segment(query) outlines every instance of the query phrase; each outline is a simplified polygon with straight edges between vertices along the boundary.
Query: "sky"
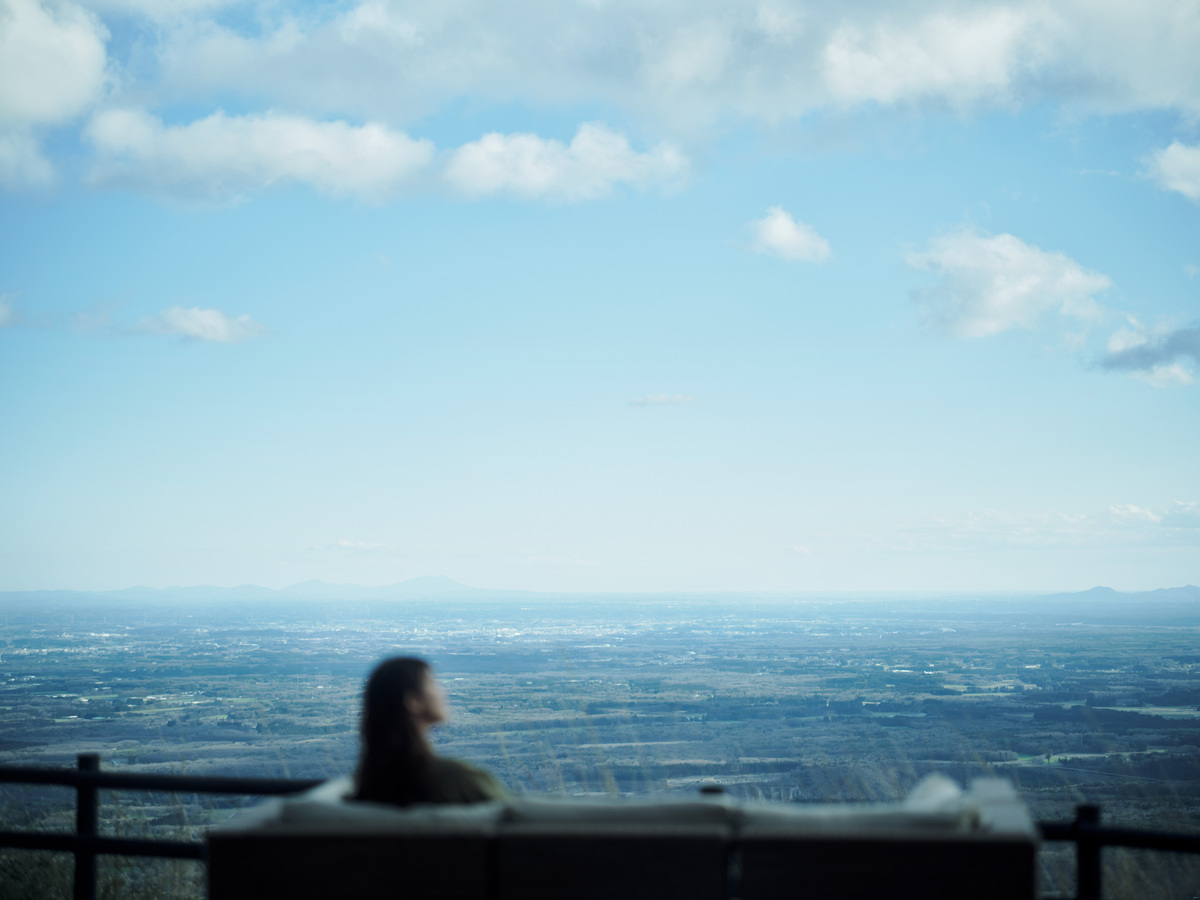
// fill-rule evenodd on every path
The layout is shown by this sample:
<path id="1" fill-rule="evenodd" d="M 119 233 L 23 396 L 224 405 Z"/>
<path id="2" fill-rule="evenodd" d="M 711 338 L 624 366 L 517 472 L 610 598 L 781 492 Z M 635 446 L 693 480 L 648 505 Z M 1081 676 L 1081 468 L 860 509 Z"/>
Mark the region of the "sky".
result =
<path id="1" fill-rule="evenodd" d="M 556 591 L 975 591 L 1144 590 L 1200 580 L 1200 2 L 738 2 L 614 0 L 282 3 L 269 0 L 0 0 L 0 591 L 296 583 L 311 579 L 374 585 L 439 574 L 479 587 Z"/>

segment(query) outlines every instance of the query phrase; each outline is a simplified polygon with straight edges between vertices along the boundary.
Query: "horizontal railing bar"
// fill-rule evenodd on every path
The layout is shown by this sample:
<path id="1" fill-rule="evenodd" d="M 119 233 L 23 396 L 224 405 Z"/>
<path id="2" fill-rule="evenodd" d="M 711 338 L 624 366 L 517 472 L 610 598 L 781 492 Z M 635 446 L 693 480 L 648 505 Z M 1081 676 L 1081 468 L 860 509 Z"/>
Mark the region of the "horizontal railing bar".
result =
<path id="1" fill-rule="evenodd" d="M 102 837 L 81 837 L 72 833 L 22 832 L 5 831 L 0 833 L 0 847 L 30 850 L 45 850 L 63 852 L 86 850 L 99 854 L 192 859 L 205 860 L 206 849 L 203 843 L 157 840 Z"/>
<path id="2" fill-rule="evenodd" d="M 323 779 L 289 779 L 221 776 L 199 776 L 103 771 L 88 772 L 75 769 L 58 769 L 0 766 L 0 783 L 49 784 L 71 787 L 93 787 L 99 789 L 114 789 L 160 791 L 179 793 L 221 793 L 267 796 L 297 793 L 323 783 Z"/>
<path id="3" fill-rule="evenodd" d="M 1091 826 L 1081 828 L 1074 823 L 1048 822 L 1038 822 L 1038 827 L 1044 840 L 1062 842 L 1088 842 L 1101 846 L 1121 846 L 1172 852 L 1200 853 L 1200 835 L 1135 829 Z"/>
<path id="4" fill-rule="evenodd" d="M 1073 822 L 1056 822 L 1040 821 L 1035 823 L 1043 840 L 1054 841 L 1077 841 L 1079 832 L 1077 824 Z"/>

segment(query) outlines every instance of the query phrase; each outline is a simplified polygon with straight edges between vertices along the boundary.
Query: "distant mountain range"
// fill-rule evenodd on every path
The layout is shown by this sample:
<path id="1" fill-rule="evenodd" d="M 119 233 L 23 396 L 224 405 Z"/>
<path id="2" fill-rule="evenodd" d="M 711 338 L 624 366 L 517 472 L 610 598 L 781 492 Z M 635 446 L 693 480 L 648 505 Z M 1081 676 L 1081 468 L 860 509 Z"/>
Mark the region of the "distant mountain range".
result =
<path id="1" fill-rule="evenodd" d="M 0 592 L 0 605 L 8 601 L 111 601 L 150 602 L 173 601 L 222 602 L 308 600 L 319 601 L 346 601 L 531 599 L 538 600 L 601 598 L 607 596 L 624 600 L 686 599 L 707 600 L 806 601 L 863 603 L 876 598 L 863 592 L 844 594 L 796 592 L 731 592 L 711 593 L 683 592 L 590 594 L 559 592 L 539 592 L 474 588 L 444 576 L 423 576 L 384 586 L 367 586 L 310 580 L 276 590 L 251 584 L 231 587 L 208 586 L 134 587 L 111 591 L 81 591 L 59 590 Z M 905 613 L 989 612 L 994 615 L 1035 614 L 1038 619 L 1104 621 L 1194 617 L 1200 622 L 1200 587 L 1188 585 L 1140 592 L 1120 592 L 1102 585 L 1080 592 L 1039 595 L 1025 594 L 879 594 L 878 601 Z"/>
<path id="2" fill-rule="evenodd" d="M 1118 603 L 1123 604 L 1131 601 L 1146 602 L 1200 602 L 1200 587 L 1189 585 L 1180 587 L 1159 589 L 1141 592 L 1119 592 L 1109 587 L 1099 586 L 1081 592 L 1044 595 L 1036 599 L 1044 601 L 1076 602 L 1080 601 L 1097 602 L 1107 604 Z"/>
<path id="3" fill-rule="evenodd" d="M 508 596 L 514 592 L 474 588 L 445 576 L 422 576 L 386 586 L 364 586 L 352 584 L 333 584 L 318 580 L 310 580 L 286 587 L 273 593 L 315 599 L 373 599 L 455 597 L 482 597 L 501 594 Z"/>

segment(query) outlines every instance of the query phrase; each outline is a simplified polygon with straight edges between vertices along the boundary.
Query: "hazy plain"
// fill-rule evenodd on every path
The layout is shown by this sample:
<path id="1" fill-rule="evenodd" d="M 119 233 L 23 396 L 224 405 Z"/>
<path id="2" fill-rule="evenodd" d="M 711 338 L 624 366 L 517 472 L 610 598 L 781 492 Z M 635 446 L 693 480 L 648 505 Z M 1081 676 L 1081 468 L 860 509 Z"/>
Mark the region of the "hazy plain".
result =
<path id="1" fill-rule="evenodd" d="M 1037 818 L 1069 818 L 1076 802 L 1100 802 L 1109 821 L 1159 829 L 1200 827 L 1200 656 L 1195 601 L 1188 593 L 1130 602 L 1128 597 L 1003 598 L 571 597 L 411 597 L 400 599 L 250 601 L 234 597 L 8 598 L 0 627 L 0 759 L 9 764 L 70 765 L 79 752 L 100 752 L 107 769 L 331 778 L 352 772 L 357 751 L 357 706 L 362 680 L 377 659 L 393 653 L 420 654 L 434 662 L 452 702 L 452 719 L 438 734 L 439 751 L 487 765 L 518 792 L 649 794 L 689 792 L 712 782 L 739 796 L 799 802 L 898 799 L 925 773 L 938 770 L 964 783 L 981 774 L 1012 778 Z M 105 805 L 106 829 L 123 834 L 198 833 L 247 801 L 115 794 Z M 1200 886 L 1200 868 L 1190 860 L 1109 854 L 1115 884 L 1176 896 Z M 8 787 L 3 794 L 5 820 L 40 827 L 70 827 L 67 792 Z M 1043 888 L 1070 889 L 1066 849 L 1044 853 Z"/>

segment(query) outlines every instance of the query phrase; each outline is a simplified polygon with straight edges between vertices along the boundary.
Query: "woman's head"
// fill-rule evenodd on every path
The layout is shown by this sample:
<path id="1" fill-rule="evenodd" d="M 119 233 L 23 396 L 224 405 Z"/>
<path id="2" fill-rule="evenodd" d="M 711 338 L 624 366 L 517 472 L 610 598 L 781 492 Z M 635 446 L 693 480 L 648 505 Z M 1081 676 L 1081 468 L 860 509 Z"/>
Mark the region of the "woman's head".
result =
<path id="1" fill-rule="evenodd" d="M 371 734 L 379 735 L 410 727 L 422 733 L 429 727 L 444 720 L 446 716 L 444 696 L 427 662 L 416 657 L 392 657 L 378 664 L 369 677 L 364 691 L 363 736 L 369 740 Z"/>

